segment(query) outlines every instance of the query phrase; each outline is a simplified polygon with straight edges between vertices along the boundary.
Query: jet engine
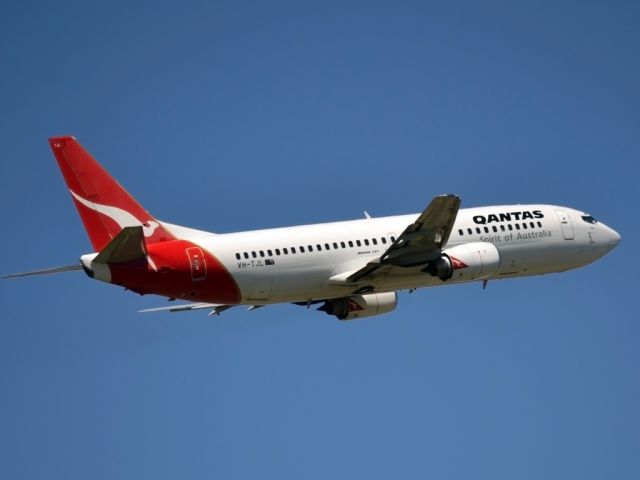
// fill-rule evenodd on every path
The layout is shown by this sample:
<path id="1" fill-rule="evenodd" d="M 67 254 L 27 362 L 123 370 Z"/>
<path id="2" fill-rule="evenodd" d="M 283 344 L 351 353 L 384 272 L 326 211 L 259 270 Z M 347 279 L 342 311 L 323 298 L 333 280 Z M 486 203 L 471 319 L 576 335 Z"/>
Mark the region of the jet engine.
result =
<path id="1" fill-rule="evenodd" d="M 367 294 L 327 300 L 318 310 L 326 312 L 329 315 L 334 315 L 340 320 L 349 320 L 367 317 L 384 314 L 393 311 L 397 305 L 397 292 L 385 292 L 381 293 Z"/>
<path id="2" fill-rule="evenodd" d="M 456 281 L 467 281 L 487 279 L 498 271 L 500 264 L 500 256 L 498 250 L 492 243 L 484 242 L 475 242 L 466 244 L 459 245 L 450 249 L 446 249 L 437 259 L 430 261 L 422 271 L 439 278 L 443 281 L 451 280 Z"/>

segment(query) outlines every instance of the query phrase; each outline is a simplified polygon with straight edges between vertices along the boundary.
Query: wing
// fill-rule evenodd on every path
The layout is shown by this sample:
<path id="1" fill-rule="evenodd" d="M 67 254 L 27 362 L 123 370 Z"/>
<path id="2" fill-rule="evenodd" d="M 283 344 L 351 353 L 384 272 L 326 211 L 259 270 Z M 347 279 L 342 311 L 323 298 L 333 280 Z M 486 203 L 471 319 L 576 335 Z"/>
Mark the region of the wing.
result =
<path id="1" fill-rule="evenodd" d="M 368 263 L 364 267 L 349 275 L 346 279 L 349 283 L 354 283 L 366 277 L 372 278 L 379 275 L 393 267 L 408 267 L 422 265 L 438 257 L 447 242 L 454 224 L 461 203 L 460 198 L 454 195 L 443 195 L 435 197 L 415 221 L 406 228 L 403 232 L 392 244 L 382 256 Z"/>
<path id="2" fill-rule="evenodd" d="M 173 312 L 188 311 L 206 309 L 211 309 L 209 316 L 214 315 L 218 315 L 222 312 L 232 307 L 233 305 L 216 304 L 208 303 L 192 303 L 190 304 L 182 304 L 165 307 L 147 308 L 149 309 L 140 310 L 139 313 L 146 313 L 164 311 Z"/>

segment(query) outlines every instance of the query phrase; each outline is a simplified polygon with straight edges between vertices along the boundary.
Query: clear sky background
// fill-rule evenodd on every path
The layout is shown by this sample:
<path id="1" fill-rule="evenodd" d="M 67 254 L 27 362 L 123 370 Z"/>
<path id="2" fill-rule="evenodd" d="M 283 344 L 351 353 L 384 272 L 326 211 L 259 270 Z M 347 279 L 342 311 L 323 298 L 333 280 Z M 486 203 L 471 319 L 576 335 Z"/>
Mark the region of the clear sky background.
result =
<path id="1" fill-rule="evenodd" d="M 585 210 L 622 233 L 622 245 L 594 265 L 564 274 L 492 283 L 485 292 L 478 284 L 401 293 L 398 309 L 389 315 L 345 324 L 314 310 L 285 305 L 249 312 L 235 308 L 214 319 L 202 313 L 139 315 L 137 309 L 167 304 L 162 298 L 142 297 L 86 278 L 82 272 L 0 282 L 0 477 L 9 479 L 218 478 L 230 479 L 423 478 L 453 479 L 640 478 L 640 331 L 638 309 L 638 160 L 640 153 L 640 5 L 636 2 L 334 2 L 25 2 L 4 4 L 0 34 L 0 201 L 3 227 L 0 270 L 4 273 L 69 264 L 91 248 L 45 139 L 51 135 L 74 134 L 151 212 L 161 219 L 219 232 L 358 218 L 366 208 L 374 216 L 419 212 L 436 193 L 458 193 L 466 206 L 534 202 L 555 203 Z"/>

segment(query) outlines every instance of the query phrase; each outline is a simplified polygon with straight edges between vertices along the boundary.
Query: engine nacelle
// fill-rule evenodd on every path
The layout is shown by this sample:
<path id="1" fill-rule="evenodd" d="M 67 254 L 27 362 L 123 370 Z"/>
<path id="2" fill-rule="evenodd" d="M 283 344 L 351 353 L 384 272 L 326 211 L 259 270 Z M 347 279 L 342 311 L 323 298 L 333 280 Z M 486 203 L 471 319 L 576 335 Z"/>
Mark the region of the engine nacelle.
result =
<path id="1" fill-rule="evenodd" d="M 350 320 L 384 314 L 393 311 L 397 305 L 397 292 L 385 292 L 383 293 L 366 294 L 327 300 L 318 310 L 326 312 L 327 314 L 336 316 L 340 320 Z"/>
<path id="2" fill-rule="evenodd" d="M 500 264 L 500 256 L 498 250 L 492 243 L 486 242 L 476 242 L 472 243 L 464 244 L 443 251 L 440 257 L 430 262 L 423 270 L 431 275 L 439 278 L 443 281 L 451 280 L 456 281 L 469 281 L 486 279 L 490 277 L 498 271 Z"/>

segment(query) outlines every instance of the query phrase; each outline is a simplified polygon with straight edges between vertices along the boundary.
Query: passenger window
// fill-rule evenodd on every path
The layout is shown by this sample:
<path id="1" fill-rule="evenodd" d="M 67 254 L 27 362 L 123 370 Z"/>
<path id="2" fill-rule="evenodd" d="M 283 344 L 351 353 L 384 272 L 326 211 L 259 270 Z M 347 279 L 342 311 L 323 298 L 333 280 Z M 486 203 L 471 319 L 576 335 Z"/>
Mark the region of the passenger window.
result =
<path id="1" fill-rule="evenodd" d="M 369 246 L 369 241 L 368 239 L 364 239 L 364 244 L 367 246 Z"/>
<path id="2" fill-rule="evenodd" d="M 356 244 L 359 248 L 361 246 L 361 242 L 360 240 L 356 240 Z"/>
<path id="3" fill-rule="evenodd" d="M 312 245 L 308 245 L 308 250 L 309 252 L 313 252 L 313 247 Z"/>
<path id="4" fill-rule="evenodd" d="M 260 257 L 264 257 L 265 256 L 264 251 L 260 250 L 262 251 L 259 251 Z"/>
<path id="5" fill-rule="evenodd" d="M 515 224 L 515 226 L 516 230 L 520 230 L 520 225 L 519 224 Z"/>
<path id="6" fill-rule="evenodd" d="M 513 229 L 512 225 L 510 224 L 507 225 L 509 231 L 512 231 Z"/>
<path id="7" fill-rule="evenodd" d="M 347 247 L 346 246 L 345 242 L 340 242 L 340 244 L 343 249 Z"/>
<path id="8" fill-rule="evenodd" d="M 495 234 L 497 231 L 498 231 L 496 226 L 494 226 L 496 225 L 492 226 L 492 229 Z"/>
<path id="9" fill-rule="evenodd" d="M 377 245 L 377 240 L 376 238 L 372 238 L 373 245 Z"/>
<path id="10" fill-rule="evenodd" d="M 273 254 L 272 250 L 268 249 L 270 250 L 267 250 L 268 256 L 273 256 Z"/>
<path id="11" fill-rule="evenodd" d="M 253 258 L 257 258 L 257 255 L 255 251 L 252 251 L 251 254 Z"/>
<path id="12" fill-rule="evenodd" d="M 390 237 L 392 242 L 395 242 L 396 240 L 395 236 L 392 236 Z"/>
<path id="13" fill-rule="evenodd" d="M 473 230 L 470 228 L 468 228 L 467 231 L 469 235 L 472 235 L 473 234 Z"/>
<path id="14" fill-rule="evenodd" d="M 338 245 L 335 241 L 333 244 L 333 247 L 334 249 L 338 249 Z"/>
<path id="15" fill-rule="evenodd" d="M 291 252 L 292 254 L 296 254 L 296 250 L 295 247 L 291 247 Z"/>
<path id="16" fill-rule="evenodd" d="M 280 249 L 276 248 L 275 250 L 276 256 L 280 256 L 281 254 Z"/>
<path id="17" fill-rule="evenodd" d="M 484 232 L 487 233 L 489 233 L 489 231 L 488 227 L 485 226 L 484 228 Z"/>
<path id="18" fill-rule="evenodd" d="M 539 228 L 542 228 L 542 225 L 540 221 L 538 221 L 537 224 Z"/>
<path id="19" fill-rule="evenodd" d="M 482 233 L 479 227 L 476 227 L 476 232 L 477 234 L 481 234 Z"/>
<path id="20" fill-rule="evenodd" d="M 248 252 L 244 252 L 243 255 L 246 260 L 247 258 L 248 260 L 249 256 Z"/>
<path id="21" fill-rule="evenodd" d="M 288 255 L 288 250 L 287 248 L 283 248 L 283 251 L 284 255 Z"/>
<path id="22" fill-rule="evenodd" d="M 387 241 L 385 237 L 381 237 L 381 240 L 384 245 L 385 243 L 386 245 Z"/>
<path id="23" fill-rule="evenodd" d="M 501 226 L 500 224 L 500 228 L 503 233 L 505 230 L 505 226 L 502 224 Z"/>
<path id="24" fill-rule="evenodd" d="M 300 253 L 305 253 L 305 249 L 304 246 L 300 246 L 299 249 Z"/>
<path id="25" fill-rule="evenodd" d="M 527 229 L 528 228 L 526 223 L 523 223 L 522 226 L 523 229 Z"/>
<path id="26" fill-rule="evenodd" d="M 237 260 L 240 260 L 241 258 L 240 254 L 238 253 L 235 254 Z"/>
<path id="27" fill-rule="evenodd" d="M 330 250 L 330 245 L 327 243 L 325 243 L 325 248 L 326 250 Z"/>
<path id="28" fill-rule="evenodd" d="M 530 226 L 532 229 L 535 228 L 535 224 L 534 222 L 530 222 Z"/>
<path id="29" fill-rule="evenodd" d="M 349 247 L 353 247 L 354 246 L 353 241 L 348 241 L 348 243 Z"/>
<path id="30" fill-rule="evenodd" d="M 458 230 L 459 236 L 463 236 L 464 234 L 464 233 L 462 229 L 460 229 Z"/>

